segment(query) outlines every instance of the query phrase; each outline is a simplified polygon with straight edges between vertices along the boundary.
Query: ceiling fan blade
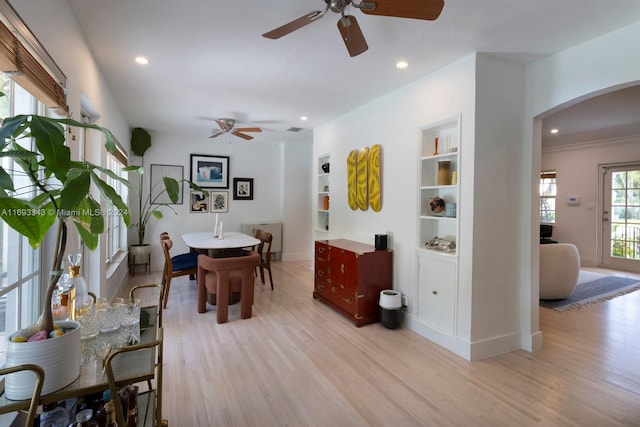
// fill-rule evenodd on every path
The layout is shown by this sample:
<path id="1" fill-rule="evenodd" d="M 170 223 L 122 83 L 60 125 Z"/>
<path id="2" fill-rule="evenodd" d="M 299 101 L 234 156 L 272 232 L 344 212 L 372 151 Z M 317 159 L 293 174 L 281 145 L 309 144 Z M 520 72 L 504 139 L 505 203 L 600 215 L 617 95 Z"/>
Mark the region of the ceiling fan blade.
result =
<path id="1" fill-rule="evenodd" d="M 223 130 L 215 130 L 214 133 L 208 138 L 215 138 L 225 133 Z"/>
<path id="2" fill-rule="evenodd" d="M 250 140 L 254 138 L 253 137 L 249 135 L 239 132 L 236 130 L 235 130 L 231 132 L 231 134 L 237 136 L 246 140 Z"/>
<path id="3" fill-rule="evenodd" d="M 363 6 L 361 9 L 363 13 L 367 14 L 417 19 L 430 20 L 434 20 L 438 18 L 444 6 L 444 0 L 376 0 L 372 1 L 362 1 Z M 375 4 L 375 8 L 369 10 L 370 4 Z"/>
<path id="4" fill-rule="evenodd" d="M 356 56 L 366 51 L 368 48 L 366 41 L 355 17 L 350 15 L 345 15 L 339 19 L 337 26 L 347 49 L 351 57 Z"/>
<path id="5" fill-rule="evenodd" d="M 262 129 L 258 127 L 243 127 L 241 128 L 235 128 L 235 131 L 246 132 L 262 132 Z"/>
<path id="6" fill-rule="evenodd" d="M 319 11 L 313 11 L 297 19 L 264 34 L 262 36 L 266 38 L 273 39 L 277 39 L 282 37 L 311 23 L 323 16 L 325 12 Z"/>

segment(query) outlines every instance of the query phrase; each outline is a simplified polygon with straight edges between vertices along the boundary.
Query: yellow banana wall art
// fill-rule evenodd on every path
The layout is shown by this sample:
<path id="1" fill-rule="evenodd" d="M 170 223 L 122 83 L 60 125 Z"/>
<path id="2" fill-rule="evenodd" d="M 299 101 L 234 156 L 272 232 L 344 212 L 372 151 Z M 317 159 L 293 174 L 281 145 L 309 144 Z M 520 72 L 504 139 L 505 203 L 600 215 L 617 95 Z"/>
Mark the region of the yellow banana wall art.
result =
<path id="1" fill-rule="evenodd" d="M 369 203 L 373 211 L 378 212 L 381 210 L 382 205 L 381 194 L 380 156 L 381 146 L 377 144 L 370 148 L 368 158 L 368 195 Z"/>
<path id="2" fill-rule="evenodd" d="M 365 211 L 371 206 L 373 211 L 379 212 L 382 207 L 381 170 L 381 145 L 377 144 L 370 147 L 364 147 L 359 150 L 354 149 L 350 151 L 347 157 L 347 187 L 348 205 L 353 210 L 359 209 Z"/>
<path id="3" fill-rule="evenodd" d="M 358 150 L 353 149 L 349 154 L 347 158 L 347 187 L 348 203 L 349 207 L 353 210 L 357 210 L 358 206 L 357 201 L 356 176 L 356 164 L 357 162 Z"/>

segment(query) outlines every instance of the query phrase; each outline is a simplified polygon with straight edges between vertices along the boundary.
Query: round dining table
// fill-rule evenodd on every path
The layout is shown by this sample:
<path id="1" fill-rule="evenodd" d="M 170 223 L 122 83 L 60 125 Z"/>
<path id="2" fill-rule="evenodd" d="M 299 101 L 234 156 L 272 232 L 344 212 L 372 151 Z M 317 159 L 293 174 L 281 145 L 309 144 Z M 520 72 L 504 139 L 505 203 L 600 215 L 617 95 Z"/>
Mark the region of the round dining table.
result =
<path id="1" fill-rule="evenodd" d="M 243 249 L 253 247 L 259 244 L 260 240 L 252 236 L 239 232 L 224 232 L 222 237 L 215 237 L 213 231 L 204 231 L 182 234 L 181 237 L 187 246 L 194 250 L 202 251 L 207 250 L 210 256 L 214 257 L 229 256 L 233 256 Z"/>

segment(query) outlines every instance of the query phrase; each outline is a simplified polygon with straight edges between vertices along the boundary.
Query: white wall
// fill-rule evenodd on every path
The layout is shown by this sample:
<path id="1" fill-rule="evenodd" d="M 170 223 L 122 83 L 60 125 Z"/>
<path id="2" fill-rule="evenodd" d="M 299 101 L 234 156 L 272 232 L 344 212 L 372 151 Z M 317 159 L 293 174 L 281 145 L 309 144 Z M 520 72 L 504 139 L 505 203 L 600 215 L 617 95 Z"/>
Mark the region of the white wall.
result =
<path id="1" fill-rule="evenodd" d="M 312 174 L 313 168 L 308 166 L 313 164 L 312 154 L 313 144 L 309 134 L 309 140 L 285 143 L 284 154 L 284 169 L 283 180 L 284 206 L 283 229 L 283 252 L 282 257 L 283 261 L 293 261 L 310 260 L 312 256 L 310 251 L 312 234 L 311 212 L 312 206 L 309 189 L 312 188 Z"/>
<path id="2" fill-rule="evenodd" d="M 523 155 L 523 139 L 524 89 L 525 69 L 522 65 L 489 55 L 478 54 L 476 73 L 476 108 L 474 157 L 465 157 L 474 162 L 472 194 L 468 192 L 466 179 L 460 204 L 466 204 L 473 200 L 473 218 L 462 218 L 462 225 L 473 227 L 473 256 L 461 264 L 461 283 L 473 286 L 465 289 L 466 295 L 472 295 L 472 304 L 465 304 L 471 312 L 471 360 L 519 348 L 520 342 L 519 299 L 520 295 L 519 284 L 520 271 L 518 263 L 522 238 L 519 234 L 522 218 L 522 208 L 516 201 L 522 182 L 520 162 Z M 466 174 L 470 162 L 462 164 L 462 172 Z M 471 279 L 466 277 L 472 271 Z"/>
<path id="3" fill-rule="evenodd" d="M 580 254 L 581 265 L 594 267 L 599 264 L 598 253 L 598 231 L 601 219 L 598 206 L 600 182 L 599 165 L 626 162 L 633 160 L 640 160 L 640 136 L 629 136 L 629 137 L 598 141 L 587 141 L 563 147 L 542 149 L 542 170 L 556 170 L 557 174 L 558 190 L 556 208 L 556 222 L 554 226 L 553 239 L 562 242 L 572 243 L 576 245 Z M 581 199 L 579 206 L 567 204 L 568 195 L 578 195 Z"/>

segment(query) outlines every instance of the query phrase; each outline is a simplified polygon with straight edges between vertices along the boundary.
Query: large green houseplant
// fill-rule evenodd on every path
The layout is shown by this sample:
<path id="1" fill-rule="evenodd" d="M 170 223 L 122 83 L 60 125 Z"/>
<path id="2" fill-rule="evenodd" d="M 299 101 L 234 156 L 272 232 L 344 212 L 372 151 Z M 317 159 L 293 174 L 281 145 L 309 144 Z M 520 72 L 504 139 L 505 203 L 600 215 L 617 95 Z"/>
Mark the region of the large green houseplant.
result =
<path id="1" fill-rule="evenodd" d="M 163 218 L 162 208 L 167 208 L 172 210 L 176 215 L 177 213 L 171 205 L 177 203 L 180 195 L 180 187 L 186 181 L 193 190 L 202 191 L 200 187 L 193 183 L 189 180 L 183 179 L 179 181 L 171 177 L 163 176 L 161 181 L 155 183 L 147 195 L 143 190 L 144 158 L 145 153 L 152 146 L 151 137 L 147 130 L 137 127 L 132 130 L 131 139 L 131 151 L 137 156 L 141 158 L 141 165 L 124 169 L 139 174 L 137 194 L 138 200 L 138 208 L 137 212 L 133 212 L 133 218 L 131 226 L 136 228 L 138 240 L 137 245 L 131 246 L 145 246 L 145 235 L 148 223 L 152 218 L 161 219 Z M 171 203 L 158 202 L 166 193 Z"/>
<path id="2" fill-rule="evenodd" d="M 115 141 L 110 131 L 100 126 L 84 124 L 75 120 L 50 118 L 36 115 L 18 115 L 4 120 L 0 132 L 0 157 L 12 159 L 8 169 L 0 165 L 0 217 L 12 228 L 27 238 L 32 248 L 38 248 L 50 229 L 55 226 L 55 243 L 51 252 L 52 266 L 39 323 L 40 330 L 50 332 L 54 327 L 51 306 L 51 300 L 62 271 L 62 264 L 65 252 L 69 224 L 73 223 L 86 247 L 92 250 L 97 247 L 100 235 L 105 229 L 105 217 L 107 213 L 91 191 L 93 187 L 121 213 L 126 224 L 130 225 L 130 216 L 126 204 L 116 192 L 100 175 L 105 174 L 128 185 L 126 180 L 106 169 L 85 161 L 72 161 L 70 148 L 65 145 L 66 126 L 92 128 L 104 133 L 106 150 L 112 152 L 116 149 Z M 32 137 L 34 149 L 23 148 L 31 144 L 20 144 L 20 140 Z"/>

